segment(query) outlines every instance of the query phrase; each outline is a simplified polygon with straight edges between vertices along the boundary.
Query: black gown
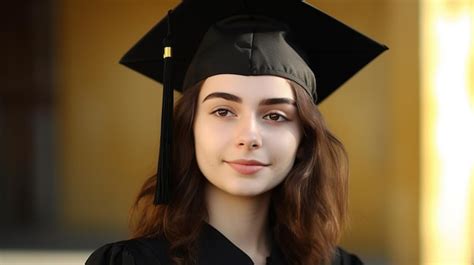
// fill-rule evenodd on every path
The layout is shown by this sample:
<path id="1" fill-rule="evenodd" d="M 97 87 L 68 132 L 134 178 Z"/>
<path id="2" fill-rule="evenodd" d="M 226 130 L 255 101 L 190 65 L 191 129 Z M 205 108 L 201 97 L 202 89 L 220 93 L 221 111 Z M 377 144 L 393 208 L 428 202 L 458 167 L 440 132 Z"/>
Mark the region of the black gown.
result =
<path id="1" fill-rule="evenodd" d="M 156 238 L 139 238 L 106 244 L 93 252 L 86 262 L 86 265 L 172 265 L 171 261 L 167 253 L 168 245 L 167 241 L 162 237 Z M 241 250 L 216 229 L 210 225 L 206 224 L 198 240 L 198 264 L 213 265 L 254 265 L 249 256 Z M 358 257 L 343 250 L 338 248 L 331 264 L 332 265 L 358 265 L 363 264 Z M 266 265 L 287 265 L 281 252 L 275 244 L 272 244 L 271 253 L 270 257 L 267 257 Z"/>

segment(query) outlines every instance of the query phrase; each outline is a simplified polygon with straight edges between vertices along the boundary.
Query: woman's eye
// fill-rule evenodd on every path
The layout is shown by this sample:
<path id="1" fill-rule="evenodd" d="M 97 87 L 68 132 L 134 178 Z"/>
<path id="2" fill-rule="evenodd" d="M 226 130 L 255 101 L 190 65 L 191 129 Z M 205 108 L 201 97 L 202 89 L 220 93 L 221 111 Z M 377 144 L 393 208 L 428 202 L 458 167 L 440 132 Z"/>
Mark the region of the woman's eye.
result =
<path id="1" fill-rule="evenodd" d="M 284 121 L 289 120 L 286 117 L 280 114 L 276 113 L 272 113 L 265 115 L 264 118 L 267 117 L 266 119 L 268 119 L 274 121 Z"/>
<path id="2" fill-rule="evenodd" d="M 227 109 L 219 108 L 221 109 L 218 109 L 212 112 L 214 114 L 220 117 L 225 117 L 230 116 L 228 115 L 233 113 Z"/>

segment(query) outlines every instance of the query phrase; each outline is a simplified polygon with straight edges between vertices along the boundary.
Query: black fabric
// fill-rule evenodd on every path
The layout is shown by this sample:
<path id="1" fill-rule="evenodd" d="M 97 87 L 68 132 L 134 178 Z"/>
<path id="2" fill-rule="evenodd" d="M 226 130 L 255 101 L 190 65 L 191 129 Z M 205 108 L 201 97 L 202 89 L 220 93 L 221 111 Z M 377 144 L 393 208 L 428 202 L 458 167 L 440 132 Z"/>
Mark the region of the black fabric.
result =
<path id="1" fill-rule="evenodd" d="M 169 243 L 161 237 L 158 238 L 141 238 L 128 240 L 107 244 L 94 251 L 85 263 L 87 265 L 172 265 L 171 261 L 167 253 Z M 198 265 L 254 265 L 249 256 L 236 246 L 221 233 L 210 225 L 205 225 L 198 241 Z M 331 265 L 359 265 L 363 264 L 358 257 L 339 248 L 335 252 L 334 258 Z M 272 244 L 271 255 L 267 259 L 267 265 L 290 265 L 285 262 L 281 250 L 274 244 Z"/>
<path id="2" fill-rule="evenodd" d="M 265 16 L 284 24 L 288 27 L 291 39 L 287 41 L 292 47 L 305 61 L 316 77 L 317 88 L 310 88 L 317 91 L 318 98 L 313 99 L 319 103 L 380 54 L 388 48 L 380 44 L 303 1 L 287 0 L 276 1 L 270 0 L 186 0 L 174 8 L 171 21 L 173 46 L 173 56 L 174 68 L 172 76 L 172 87 L 179 91 L 187 88 L 182 85 L 189 66 L 203 40 L 205 35 L 213 25 L 224 19 L 237 15 Z M 163 67 L 164 63 L 161 44 L 169 29 L 166 16 L 129 50 L 122 58 L 120 63 L 136 71 L 161 83 L 163 82 Z M 274 53 L 272 60 L 278 64 L 287 51 L 282 54 Z M 223 61 L 212 66 L 214 71 L 218 71 L 223 65 Z M 262 49 L 273 49 L 268 41 Z M 232 59 L 224 63 L 231 64 L 237 63 Z M 289 77 L 293 77 L 290 72 L 285 72 Z"/>
<path id="3" fill-rule="evenodd" d="M 315 76 L 304 60 L 290 44 L 288 37 L 290 33 L 286 25 L 266 17 L 258 16 L 240 15 L 225 19 L 213 25 L 205 35 L 186 73 L 183 87 L 189 87 L 211 76 L 224 73 L 249 76 L 260 75 L 270 75 L 279 76 L 294 81 L 304 88 L 313 99 L 317 100 Z"/>

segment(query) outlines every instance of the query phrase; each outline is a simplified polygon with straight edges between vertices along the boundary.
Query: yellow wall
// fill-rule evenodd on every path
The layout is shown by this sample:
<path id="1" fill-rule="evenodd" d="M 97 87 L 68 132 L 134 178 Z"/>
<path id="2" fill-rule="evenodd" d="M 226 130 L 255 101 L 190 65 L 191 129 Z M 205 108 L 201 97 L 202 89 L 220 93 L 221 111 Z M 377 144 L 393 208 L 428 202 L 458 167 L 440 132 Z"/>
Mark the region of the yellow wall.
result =
<path id="1" fill-rule="evenodd" d="M 59 151 L 61 183 L 61 201 L 64 207 L 63 218 L 66 226 L 95 229 L 107 228 L 124 229 L 127 222 L 128 209 L 141 184 L 147 176 L 153 174 L 158 147 L 161 93 L 159 85 L 119 65 L 118 61 L 124 52 L 152 26 L 157 20 L 165 14 L 165 7 L 174 6 L 173 2 L 158 1 L 82 1 L 66 0 L 61 2 L 58 11 L 58 88 L 57 93 L 59 105 L 58 112 L 60 142 Z"/>
<path id="2" fill-rule="evenodd" d="M 157 157 L 161 94 L 161 86 L 117 64 L 120 57 L 172 7 L 180 1 L 87 1 L 63 0 L 58 8 L 58 62 L 58 117 L 60 170 L 64 225 L 76 229 L 114 229 L 124 232 L 127 221 L 128 210 L 143 180 L 154 172 Z M 387 256 L 395 264 L 416 264 L 418 259 L 418 46 L 418 6 L 407 1 L 355 0 L 348 1 L 320 0 L 311 2 L 321 9 L 359 30 L 389 46 L 390 50 L 368 66 L 320 106 L 331 128 L 345 144 L 350 156 L 351 174 L 350 190 L 351 210 L 351 224 L 342 244 L 362 256 Z"/>
<path id="3" fill-rule="evenodd" d="M 343 243 L 358 253 L 374 256 L 387 256 L 392 264 L 418 264 L 419 238 L 418 220 L 419 212 L 419 134 L 418 19 L 418 6 L 416 1 L 331 1 L 314 1 L 318 6 L 342 20 L 346 23 L 389 46 L 390 50 L 374 61 L 348 82 L 326 102 L 322 104 L 322 109 L 334 131 L 344 142 L 349 153 L 351 174 L 350 189 L 350 203 L 351 223 Z"/>

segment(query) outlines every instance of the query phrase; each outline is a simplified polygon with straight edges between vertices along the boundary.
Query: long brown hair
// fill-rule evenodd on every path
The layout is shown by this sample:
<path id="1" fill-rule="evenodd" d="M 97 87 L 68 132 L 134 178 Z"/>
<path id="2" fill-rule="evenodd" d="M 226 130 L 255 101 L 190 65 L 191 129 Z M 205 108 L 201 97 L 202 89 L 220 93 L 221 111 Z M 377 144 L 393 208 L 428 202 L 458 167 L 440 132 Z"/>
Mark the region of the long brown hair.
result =
<path id="1" fill-rule="evenodd" d="M 294 91 L 299 115 L 304 133 L 294 166 L 284 181 L 273 190 L 270 208 L 270 220 L 273 236 L 289 264 L 296 265 L 329 263 L 344 226 L 347 206 L 347 186 L 348 178 L 347 155 L 342 144 L 328 129 L 321 114 L 310 96 L 302 87 L 290 81 L 291 86 Z M 154 205 L 153 200 L 156 183 L 156 175 L 147 179 L 139 193 L 131 212 L 130 225 L 132 237 L 145 237 L 164 236 L 170 243 L 169 252 L 174 264 L 194 264 L 196 259 L 196 240 L 207 217 L 207 212 L 204 201 L 204 189 L 205 179 L 198 167 L 194 151 L 193 123 L 197 106 L 197 102 L 202 82 L 185 91 L 175 107 L 173 133 L 173 154 L 171 188 L 173 196 L 168 205 Z"/>

